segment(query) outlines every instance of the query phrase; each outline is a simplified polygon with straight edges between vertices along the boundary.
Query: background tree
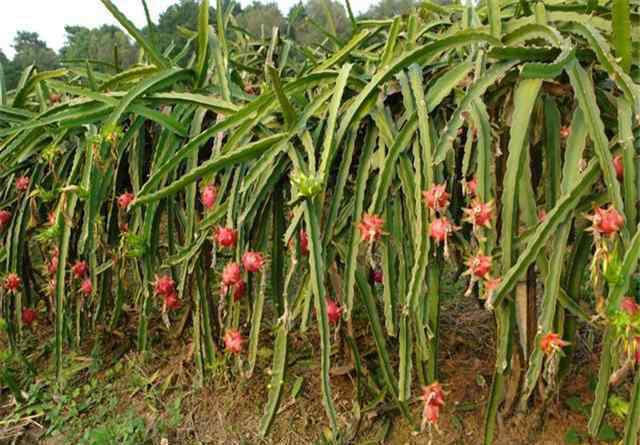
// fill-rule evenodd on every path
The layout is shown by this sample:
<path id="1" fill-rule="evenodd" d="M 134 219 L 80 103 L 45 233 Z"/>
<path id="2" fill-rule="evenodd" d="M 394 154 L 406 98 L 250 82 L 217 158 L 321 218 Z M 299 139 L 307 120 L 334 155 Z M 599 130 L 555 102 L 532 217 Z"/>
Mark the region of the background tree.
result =
<path id="1" fill-rule="evenodd" d="M 286 32 L 286 19 L 281 12 L 276 2 L 264 3 L 254 1 L 252 4 L 242 10 L 238 17 L 238 24 L 254 36 L 261 36 L 263 31 L 266 36 L 270 36 L 272 27 L 279 27 L 282 32 Z"/>
<path id="2" fill-rule="evenodd" d="M 333 34 L 334 32 L 338 39 L 343 41 L 347 39 L 351 29 L 351 25 L 345 9 L 342 4 L 331 0 L 308 0 L 303 4 L 304 14 L 299 14 L 295 24 L 293 24 L 295 37 L 298 42 L 303 45 L 318 45 L 328 38 L 327 33 Z"/>
<path id="3" fill-rule="evenodd" d="M 381 0 L 375 4 L 370 6 L 362 16 L 364 18 L 379 19 L 391 17 L 398 15 L 408 14 L 407 13 L 418 4 L 415 0 Z"/>
<path id="4" fill-rule="evenodd" d="M 110 25 L 104 25 L 99 28 L 88 28 L 80 26 L 65 26 L 66 40 L 64 45 L 60 51 L 60 56 L 61 60 L 82 60 L 87 59 L 100 61 L 108 63 L 112 65 L 116 65 L 114 48 L 118 48 L 118 59 L 117 63 L 120 68 L 125 68 L 135 63 L 137 56 L 137 48 L 120 28 Z"/>
<path id="5" fill-rule="evenodd" d="M 45 71 L 53 69 L 58 66 L 58 57 L 55 51 L 47 46 L 45 42 L 40 39 L 38 33 L 25 31 L 18 31 L 14 41 L 13 47 L 15 51 L 15 55 L 5 72 L 8 89 L 14 88 L 17 84 L 24 69 L 31 65 L 35 65 L 39 71 Z"/>

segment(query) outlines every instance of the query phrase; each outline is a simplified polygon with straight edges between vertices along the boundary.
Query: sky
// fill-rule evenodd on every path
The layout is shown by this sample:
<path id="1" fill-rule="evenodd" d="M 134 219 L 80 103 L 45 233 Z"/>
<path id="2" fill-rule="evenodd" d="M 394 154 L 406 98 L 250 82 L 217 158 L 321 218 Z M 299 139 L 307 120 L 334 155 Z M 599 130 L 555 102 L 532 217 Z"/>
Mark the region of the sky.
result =
<path id="1" fill-rule="evenodd" d="M 2 3 L 0 17 L 0 48 L 8 57 L 12 58 L 14 54 L 12 43 L 17 31 L 22 30 L 37 32 L 42 40 L 46 41 L 49 47 L 58 50 L 63 46 L 65 34 L 64 25 L 80 25 L 88 27 L 95 27 L 104 24 L 118 24 L 99 0 L 0 0 Z M 120 10 L 126 14 L 138 27 L 144 27 L 146 21 L 142 4 L 139 0 L 112 0 Z M 178 0 L 147 0 L 152 19 L 156 21 L 160 13 Z M 374 0 L 350 0 L 355 13 L 365 11 Z M 297 0 L 276 0 L 284 15 Z M 240 0 L 241 5 L 245 6 L 253 0 Z"/>

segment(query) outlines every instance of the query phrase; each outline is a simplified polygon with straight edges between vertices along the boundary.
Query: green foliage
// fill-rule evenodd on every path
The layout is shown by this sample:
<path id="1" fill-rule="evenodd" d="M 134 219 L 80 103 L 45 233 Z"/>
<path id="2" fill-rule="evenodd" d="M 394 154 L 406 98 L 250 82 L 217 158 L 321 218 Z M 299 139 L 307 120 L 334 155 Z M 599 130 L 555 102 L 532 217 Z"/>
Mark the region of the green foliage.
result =
<path id="1" fill-rule="evenodd" d="M 486 411 L 484 443 L 490 444 L 498 434 L 496 418 L 517 396 L 524 411 L 539 386 L 544 403 L 558 390 L 560 368 L 571 360 L 560 351 L 579 321 L 604 333 L 598 382 L 589 420 L 589 434 L 609 440 L 617 438 L 603 421 L 607 408 L 626 418 L 624 443 L 637 442 L 640 389 L 637 378 L 625 410 L 610 401 L 609 381 L 614 372 L 635 358 L 637 321 L 622 304 L 637 274 L 640 232 L 636 227 L 639 87 L 630 75 L 638 65 L 622 66 L 607 45 L 613 33 L 609 6 L 591 10 L 577 4 L 569 8 L 490 1 L 479 7 L 425 3 L 394 20 L 358 20 L 331 0 L 310 0 L 290 13 L 288 30 L 264 31 L 257 15 L 280 24 L 274 5 L 253 5 L 241 13 L 231 3 L 182 1 L 163 14 L 158 25 L 140 31 L 110 0 L 101 0 L 134 40 L 141 53 L 130 68 L 120 56 L 114 70 L 71 67 L 67 70 L 26 69 L 0 108 L 0 158 L 3 162 L 2 207 L 12 214 L 1 228 L 5 247 L 1 268 L 22 278 L 16 290 L 6 285 L 0 303 L 12 356 L 19 357 L 22 341 L 32 327 L 21 310 L 51 300 L 55 316 L 51 329 L 57 388 L 63 395 L 70 384 L 68 356 L 86 345 L 98 347 L 105 324 L 116 330 L 129 319 L 138 324 L 136 347 L 147 355 L 155 350 L 160 337 L 191 336 L 198 386 L 215 373 L 246 380 L 257 370 L 264 345 L 274 350 L 260 434 L 267 435 L 281 404 L 291 334 L 316 321 L 320 346 L 314 353 L 328 426 L 324 440 L 337 441 L 348 436 L 330 379 L 336 339 L 345 338 L 359 382 L 367 378 L 377 404 L 385 399 L 418 430 L 410 402 L 416 398 L 415 383 L 434 384 L 438 376 L 442 273 L 457 268 L 466 298 L 480 298 L 496 321 L 496 367 Z M 133 49 L 119 31 L 69 28 L 68 56 L 107 58 L 92 41 Z M 124 443 L 147 440 L 143 427 L 127 414 L 120 423 L 88 429 L 83 440 L 93 444 L 112 434 Z M 24 383 L 7 366 L 2 380 L 18 400 Z M 34 35 L 21 35 L 20 52 L 47 51 Z M 55 405 L 50 422 L 55 426 L 69 417 Z M 376 357 L 365 361 L 358 351 L 375 344 Z M 352 331 L 359 313 L 363 316 L 362 337 Z M 526 367 L 512 367 L 513 356 L 526 356 Z M 525 378 L 518 395 L 506 390 L 511 386 Z M 25 189 L 15 181 L 24 175 L 32 181 Z M 139 374 L 135 381 L 145 387 L 149 378 Z M 70 267 L 85 260 L 88 271 Z M 262 255 L 252 266 L 249 251 Z M 541 288 L 541 311 L 534 309 Z"/>

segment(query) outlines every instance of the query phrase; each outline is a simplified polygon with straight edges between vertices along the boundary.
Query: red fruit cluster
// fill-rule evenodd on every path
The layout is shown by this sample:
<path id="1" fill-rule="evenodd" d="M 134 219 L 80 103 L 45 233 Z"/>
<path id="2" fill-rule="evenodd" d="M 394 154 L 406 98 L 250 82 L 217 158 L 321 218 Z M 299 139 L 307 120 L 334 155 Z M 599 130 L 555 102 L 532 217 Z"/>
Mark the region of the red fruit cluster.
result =
<path id="1" fill-rule="evenodd" d="M 180 302 L 178 298 L 177 293 L 175 286 L 175 281 L 168 275 L 164 275 L 162 276 L 156 276 L 156 279 L 153 283 L 155 293 L 160 296 L 163 297 L 164 307 L 169 310 L 177 310 L 180 306 Z"/>
<path id="2" fill-rule="evenodd" d="M 21 278 L 15 273 L 11 272 L 5 277 L 4 284 L 4 288 L 9 292 L 14 293 L 19 290 L 22 284 Z"/>
<path id="3" fill-rule="evenodd" d="M 93 286 L 91 278 L 87 278 L 82 281 L 82 282 L 80 286 L 80 291 L 83 295 L 87 296 L 90 296 L 93 292 Z"/>
<path id="4" fill-rule="evenodd" d="M 217 199 L 217 195 L 218 193 L 217 188 L 211 184 L 206 186 L 201 190 L 200 199 L 201 203 L 207 210 L 211 209 L 214 205 Z"/>
<path id="5" fill-rule="evenodd" d="M 633 297 L 626 297 L 622 300 L 621 305 L 621 309 L 628 314 L 628 315 L 633 316 L 637 315 L 640 311 L 640 306 Z"/>
<path id="6" fill-rule="evenodd" d="M 491 203 L 484 203 L 477 198 L 471 201 L 471 207 L 462 209 L 465 215 L 464 220 L 471 223 L 474 228 L 474 230 L 480 227 L 485 227 L 489 228 L 493 214 L 493 207 Z"/>
<path id="7" fill-rule="evenodd" d="M 540 341 L 540 345 L 541 349 L 546 355 L 550 355 L 555 352 L 560 350 L 570 343 L 565 341 L 556 333 L 550 332 L 543 336 Z"/>
<path id="8" fill-rule="evenodd" d="M 89 269 L 87 264 L 86 261 L 81 260 L 77 260 L 71 269 L 73 274 L 74 275 L 76 279 L 82 279 L 86 277 L 88 273 Z"/>
<path id="9" fill-rule="evenodd" d="M 0 210 L 0 230 L 1 230 L 10 223 L 10 222 L 12 218 L 12 214 L 10 211 L 6 210 Z"/>
<path id="10" fill-rule="evenodd" d="M 237 239 L 237 232 L 235 229 L 227 227 L 218 227 L 214 233 L 214 239 L 216 243 L 224 248 L 231 248 L 235 246 Z"/>
<path id="11" fill-rule="evenodd" d="M 261 271 L 265 263 L 263 255 L 259 252 L 251 251 L 247 251 L 242 258 L 242 262 L 245 270 L 249 272 L 253 273 Z"/>
<path id="12" fill-rule="evenodd" d="M 592 221 L 592 231 L 601 235 L 612 237 L 619 232 L 624 224 L 624 218 L 614 207 L 610 206 L 607 208 L 596 208 L 593 215 L 588 218 Z"/>
<path id="13" fill-rule="evenodd" d="M 440 412 L 445 403 L 444 398 L 444 393 L 441 386 L 437 381 L 427 386 L 423 387 L 421 398 L 424 402 L 423 417 L 423 423 L 436 424 L 438 421 L 440 416 Z"/>
<path id="14" fill-rule="evenodd" d="M 622 155 L 618 155 L 613 158 L 613 164 L 616 174 L 616 175 L 619 180 L 623 180 L 624 172 L 624 168 Z"/>
<path id="15" fill-rule="evenodd" d="M 468 271 L 474 278 L 483 279 L 487 277 L 491 269 L 492 262 L 492 258 L 489 256 L 479 254 L 469 258 L 466 263 L 467 267 L 469 268 Z"/>
<path id="16" fill-rule="evenodd" d="M 427 207 L 428 208 L 435 211 L 443 211 L 448 207 L 449 203 L 449 195 L 446 191 L 446 184 L 437 184 L 432 186 L 429 190 L 422 192 L 424 202 Z"/>
<path id="17" fill-rule="evenodd" d="M 330 324 L 337 324 L 340 319 L 342 315 L 342 310 L 335 301 L 331 299 L 326 299 L 327 314 Z"/>
<path id="18" fill-rule="evenodd" d="M 21 176 L 16 178 L 16 189 L 21 192 L 27 191 L 29 187 L 30 182 L 30 178 L 26 176 Z"/>
<path id="19" fill-rule="evenodd" d="M 122 194 L 117 198 L 117 203 L 119 208 L 125 210 L 127 210 L 130 205 L 132 204 L 135 199 L 135 196 L 130 192 L 126 192 Z"/>
<path id="20" fill-rule="evenodd" d="M 21 318 L 23 323 L 27 326 L 31 326 L 31 325 L 36 319 L 36 315 L 37 317 L 36 311 L 30 308 L 24 308 L 22 311 Z"/>
<path id="21" fill-rule="evenodd" d="M 383 230 L 384 220 L 376 214 L 364 214 L 358 226 L 361 236 L 361 240 L 368 242 L 373 242 L 379 240 L 383 234 Z"/>
<path id="22" fill-rule="evenodd" d="M 234 354 L 238 354 L 241 353 L 244 347 L 244 339 L 241 334 L 238 330 L 228 330 L 225 334 L 223 338 L 226 352 L 227 351 Z"/>
<path id="23" fill-rule="evenodd" d="M 443 216 L 444 217 L 437 218 L 433 220 L 430 226 L 430 237 L 439 243 L 447 241 L 450 234 L 454 232 L 456 228 L 449 220 L 448 218 Z"/>

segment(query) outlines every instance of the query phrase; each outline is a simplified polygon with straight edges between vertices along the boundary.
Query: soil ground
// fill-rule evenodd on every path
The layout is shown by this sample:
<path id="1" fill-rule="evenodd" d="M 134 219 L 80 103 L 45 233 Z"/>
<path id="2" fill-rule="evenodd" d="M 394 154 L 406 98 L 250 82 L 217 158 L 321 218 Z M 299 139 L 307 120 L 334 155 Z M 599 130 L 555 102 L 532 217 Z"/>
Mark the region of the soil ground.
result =
<path id="1" fill-rule="evenodd" d="M 192 345 L 183 339 L 166 341 L 153 349 L 166 351 L 145 360 L 133 352 L 133 344 L 123 346 L 122 338 L 136 338 L 133 332 L 121 333 L 121 338 L 113 337 L 113 350 L 106 339 L 102 351 L 109 350 L 111 364 L 92 368 L 91 351 L 73 358 L 68 366 L 76 372 L 68 378 L 73 384 L 60 396 L 48 398 L 46 389 L 30 402 L 41 409 L 16 411 L 13 403 L 4 394 L 0 408 L 0 443 L 60 445 L 73 443 L 92 444 L 263 444 L 283 444 L 300 445 L 321 443 L 328 426 L 321 401 L 316 332 L 310 329 L 306 336 L 292 334 L 288 371 L 282 403 L 271 434 L 265 439 L 257 438 L 257 433 L 267 395 L 268 371 L 270 350 L 260 349 L 258 367 L 250 380 L 213 372 L 216 376 L 199 389 L 192 384 L 197 378 L 192 357 Z M 494 364 L 493 317 L 473 303 L 454 300 L 447 303 L 442 313 L 440 356 L 440 379 L 446 391 L 446 404 L 438 429 L 417 434 L 391 405 L 372 403 L 370 392 L 361 387 L 361 403 L 354 404 L 358 385 L 346 350 L 336 347 L 332 357 L 332 389 L 341 427 L 345 432 L 338 443 L 403 445 L 408 444 L 481 444 L 486 403 Z M 495 441 L 497 445 L 535 445 L 615 443 L 621 423 L 611 414 L 600 440 L 588 439 L 585 433 L 596 363 L 596 351 L 577 344 L 577 361 L 565 378 L 559 394 L 542 409 L 539 402 L 525 415 L 511 415 L 500 419 Z M 368 343 L 365 322 L 354 326 L 365 365 L 376 361 L 374 345 Z M 420 419 L 421 405 L 417 397 L 411 406 L 414 417 Z M 414 395 L 419 394 L 419 383 L 414 381 Z M 336 337 L 334 345 L 344 344 Z"/>

